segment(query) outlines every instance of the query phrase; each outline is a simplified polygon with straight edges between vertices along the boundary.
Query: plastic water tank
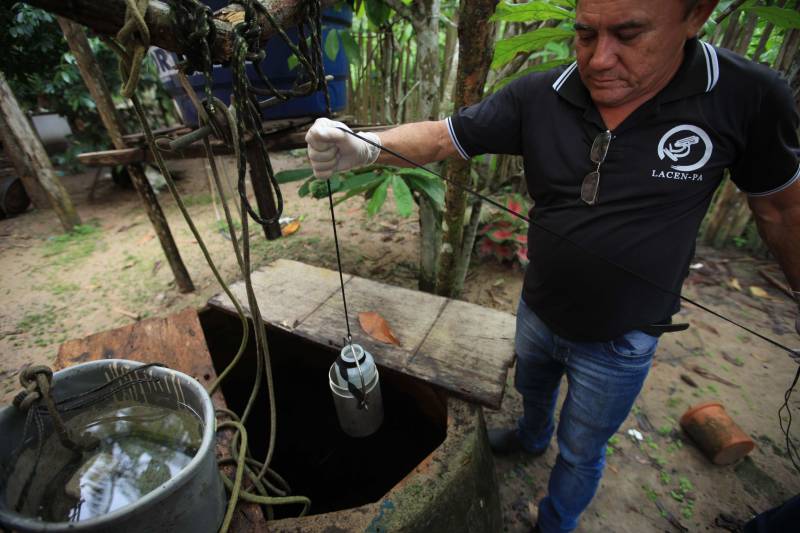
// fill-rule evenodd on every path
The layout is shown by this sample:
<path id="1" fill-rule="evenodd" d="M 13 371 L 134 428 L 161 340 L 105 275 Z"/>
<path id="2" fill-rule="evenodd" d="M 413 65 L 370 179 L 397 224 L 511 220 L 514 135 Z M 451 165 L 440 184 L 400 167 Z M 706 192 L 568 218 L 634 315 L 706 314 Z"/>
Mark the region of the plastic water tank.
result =
<path id="1" fill-rule="evenodd" d="M 197 125 L 197 116 L 193 106 L 177 79 L 176 54 L 154 47 L 150 52 L 156 64 L 161 81 L 176 103 L 185 124 Z M 291 54 L 289 48 L 280 37 L 274 37 L 265 44 L 266 57 L 262 64 L 262 70 L 277 89 L 291 89 L 301 67 L 289 68 L 288 60 Z M 305 97 L 292 99 L 287 102 L 262 111 L 263 119 L 268 120 L 308 116 L 322 116 L 326 113 L 325 98 L 322 90 Z M 334 77 L 328 84 L 332 111 L 342 111 L 347 103 L 346 81 L 349 67 L 343 46 L 339 46 L 338 55 L 332 59 L 323 51 L 325 73 Z M 352 20 L 352 10 L 348 7 L 340 9 L 327 9 L 323 11 L 323 43 L 332 29 L 350 28 Z M 213 94 L 229 105 L 232 91 L 231 72 L 229 68 L 216 65 L 213 70 Z M 204 97 L 204 78 L 200 73 L 188 77 L 198 96 Z M 251 64 L 247 66 L 248 76 L 253 85 L 264 88 Z M 215 11 L 227 4 L 226 0 L 204 0 Z M 287 33 L 295 44 L 298 40 L 298 32 L 296 28 L 287 28 Z"/>

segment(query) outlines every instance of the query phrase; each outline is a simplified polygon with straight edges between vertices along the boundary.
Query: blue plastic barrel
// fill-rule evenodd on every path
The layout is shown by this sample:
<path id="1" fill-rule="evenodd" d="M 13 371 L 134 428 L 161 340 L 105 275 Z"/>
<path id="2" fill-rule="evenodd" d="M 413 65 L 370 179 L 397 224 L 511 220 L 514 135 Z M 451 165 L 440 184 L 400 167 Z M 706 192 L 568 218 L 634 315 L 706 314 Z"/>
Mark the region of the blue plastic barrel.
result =
<path id="1" fill-rule="evenodd" d="M 197 113 L 177 79 L 176 54 L 154 47 L 150 52 L 156 64 L 162 83 L 177 105 L 184 123 L 190 125 L 197 125 Z M 262 71 L 277 89 L 291 89 L 302 66 L 290 70 L 287 62 L 292 52 L 279 36 L 270 39 L 265 45 L 266 57 L 262 64 Z M 270 120 L 307 116 L 313 117 L 326 115 L 325 94 L 319 91 L 306 97 L 296 98 L 262 111 L 263 119 Z M 325 74 L 333 76 L 333 80 L 328 82 L 332 111 L 342 111 L 347 103 L 346 81 L 349 67 L 343 46 L 339 46 L 338 54 L 333 60 L 323 51 Z M 348 7 L 340 9 L 327 9 L 323 11 L 323 43 L 332 29 L 350 28 L 352 20 L 352 10 Z M 229 105 L 232 91 L 232 77 L 230 68 L 216 65 L 213 70 L 213 94 Z M 205 79 L 200 73 L 189 77 L 190 82 L 201 99 L 205 97 L 204 87 Z M 248 76 L 254 86 L 265 88 L 251 64 L 247 66 Z M 214 11 L 229 3 L 224 0 L 204 0 Z M 285 30 L 295 44 L 298 40 L 297 27 Z"/>

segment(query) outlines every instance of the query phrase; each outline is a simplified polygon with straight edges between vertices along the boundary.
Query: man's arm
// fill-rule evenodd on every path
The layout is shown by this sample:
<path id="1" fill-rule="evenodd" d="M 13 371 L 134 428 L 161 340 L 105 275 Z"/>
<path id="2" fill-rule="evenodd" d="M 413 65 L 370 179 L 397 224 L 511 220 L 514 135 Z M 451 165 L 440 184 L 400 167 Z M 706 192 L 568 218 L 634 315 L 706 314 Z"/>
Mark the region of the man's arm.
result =
<path id="1" fill-rule="evenodd" d="M 309 158 L 315 175 L 321 179 L 328 179 L 333 173 L 345 171 L 377 162 L 400 166 L 410 166 L 409 164 L 389 154 L 362 140 L 341 130 L 349 128 L 342 123 L 320 117 L 306 134 Z M 402 154 L 419 163 L 424 164 L 444 159 L 455 154 L 456 150 L 449 135 L 446 121 L 429 121 L 402 125 L 379 133 L 358 133 L 363 137 Z"/>
<path id="2" fill-rule="evenodd" d="M 406 124 L 377 133 L 382 145 L 399 153 L 418 163 L 424 164 L 442 160 L 457 154 L 449 134 L 445 120 L 439 121 L 430 121 Z M 384 164 L 407 167 L 411 165 L 382 150 L 376 162 Z"/>
<path id="3" fill-rule="evenodd" d="M 749 197 L 749 204 L 755 218 L 760 234 L 776 257 L 792 289 L 800 312 L 800 181 L 797 181 L 782 191 L 761 197 L 753 196 Z M 795 325 L 800 333 L 800 315 Z"/>

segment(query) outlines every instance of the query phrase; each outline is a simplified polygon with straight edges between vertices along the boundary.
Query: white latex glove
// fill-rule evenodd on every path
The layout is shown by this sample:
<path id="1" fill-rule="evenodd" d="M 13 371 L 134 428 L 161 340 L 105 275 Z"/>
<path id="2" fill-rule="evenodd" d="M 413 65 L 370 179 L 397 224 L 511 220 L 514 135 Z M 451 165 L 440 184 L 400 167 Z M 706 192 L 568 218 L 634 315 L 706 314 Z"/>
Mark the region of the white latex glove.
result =
<path id="1" fill-rule="evenodd" d="M 325 118 L 318 118 L 306 134 L 305 139 L 308 145 L 308 155 L 315 177 L 319 179 L 329 179 L 333 173 L 371 164 L 376 161 L 380 152 L 379 148 L 342 131 L 336 128 L 339 127 L 352 131 L 345 124 Z M 376 134 L 369 132 L 361 132 L 357 134 L 379 144 L 380 140 Z"/>

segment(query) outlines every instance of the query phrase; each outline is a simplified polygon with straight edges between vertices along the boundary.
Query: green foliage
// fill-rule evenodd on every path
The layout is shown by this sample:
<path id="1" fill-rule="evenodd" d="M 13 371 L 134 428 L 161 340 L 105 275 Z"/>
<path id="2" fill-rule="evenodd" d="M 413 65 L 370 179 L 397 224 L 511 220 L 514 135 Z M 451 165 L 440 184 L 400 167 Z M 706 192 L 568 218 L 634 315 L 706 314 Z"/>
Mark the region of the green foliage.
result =
<path id="1" fill-rule="evenodd" d="M 379 186 L 375 189 L 374 193 L 367 204 L 367 211 L 370 216 L 374 216 L 379 212 L 385 201 L 388 191 L 389 184 L 391 183 L 393 177 L 389 177 L 381 182 Z"/>
<path id="2" fill-rule="evenodd" d="M 326 56 L 331 60 L 335 60 L 338 55 L 340 47 L 340 33 L 336 28 L 329 30 L 324 43 L 324 48 Z"/>
<path id="3" fill-rule="evenodd" d="M 545 45 L 554 41 L 566 40 L 574 37 L 574 30 L 563 28 L 546 28 L 541 28 L 506 39 L 499 41 L 496 45 L 494 57 L 490 68 L 496 69 L 500 68 L 512 60 L 517 54 L 526 52 L 531 53 L 543 49 Z"/>
<path id="4" fill-rule="evenodd" d="M 364 6 L 366 11 L 366 15 L 371 24 L 377 27 L 382 26 L 388 22 L 392 11 L 390 7 L 381 0 L 364 0 Z"/>
<path id="5" fill-rule="evenodd" d="M 413 212 L 414 203 L 421 194 L 430 198 L 436 208 L 440 211 L 444 209 L 444 186 L 441 181 L 418 169 L 399 168 L 380 166 L 374 166 L 366 168 L 336 174 L 330 178 L 331 191 L 339 195 L 335 201 L 335 206 L 355 196 L 364 196 L 367 200 L 366 208 L 369 215 L 374 216 L 383 208 L 390 186 L 393 192 L 397 213 L 403 217 L 409 217 Z M 309 196 L 320 199 L 328 196 L 328 186 L 326 182 L 309 177 L 298 190 L 300 197 Z M 300 179 L 302 169 L 297 171 L 286 171 L 297 173 L 291 178 Z"/>
<path id="6" fill-rule="evenodd" d="M 646 485 L 642 485 L 642 489 L 643 489 L 647 498 L 652 501 L 655 502 L 658 498 L 656 491 L 650 487 Z"/>
<path id="7" fill-rule="evenodd" d="M 282 171 L 275 173 L 276 180 L 279 184 L 283 184 L 308 178 L 313 172 L 311 168 L 303 168 L 299 169 L 293 169 Z"/>
<path id="8" fill-rule="evenodd" d="M 531 73 L 546 71 L 564 64 L 572 60 L 569 56 L 568 58 L 557 59 L 531 66 L 516 73 L 508 76 L 497 82 L 494 86 L 495 91 L 500 89 L 509 83 L 517 79 L 525 76 Z"/>
<path id="9" fill-rule="evenodd" d="M 512 4 L 505 2 L 500 2 L 496 7 L 495 14 L 489 19 L 493 21 L 520 22 L 528 22 L 552 20 L 571 20 L 574 16 L 572 9 L 564 8 L 566 3 L 541 1 L 529 1 L 529 2 L 517 4 Z M 570 2 L 571 6 L 565 7 L 574 8 L 574 3 Z"/>
<path id="10" fill-rule="evenodd" d="M 783 8 L 775 6 L 750 6 L 743 8 L 743 11 L 756 14 L 760 18 L 771 23 L 776 27 L 786 30 L 793 29 L 800 29 L 800 12 L 787 8 Z"/>
<path id="11" fill-rule="evenodd" d="M 397 211 L 400 216 L 405 217 L 409 217 L 413 212 L 414 201 L 412 193 L 409 187 L 402 177 L 398 175 L 394 175 L 392 178 L 392 188 L 394 195 Z"/>
<path id="12" fill-rule="evenodd" d="M 79 225 L 74 227 L 72 231 L 48 238 L 47 242 L 44 248 L 44 257 L 49 259 L 50 264 L 61 265 L 65 265 L 86 258 L 94 252 L 101 236 L 101 230 L 97 226 L 91 225 Z"/>
<path id="13" fill-rule="evenodd" d="M 54 16 L 44 11 L 21 3 L 5 2 L 0 7 L 0 51 L 0 67 L 22 107 L 29 111 L 47 111 L 66 117 L 72 131 L 70 145 L 65 152 L 54 157 L 55 164 L 65 165 L 74 171 L 78 169 L 76 155 L 82 152 L 105 149 L 111 145 L 99 118 L 94 101 L 83 83 L 75 58 L 70 51 Z M 89 37 L 89 43 L 112 95 L 117 93 L 120 85 L 116 55 L 98 37 Z M 163 100 L 168 98 L 160 87 L 155 68 L 151 61 L 145 61 L 140 86 L 144 93 Z"/>
<path id="14" fill-rule="evenodd" d="M 349 63 L 358 67 L 361 67 L 362 61 L 359 47 L 351 31 L 341 31 L 340 29 L 339 34 L 341 37 L 341 44 L 344 50 Z"/>

